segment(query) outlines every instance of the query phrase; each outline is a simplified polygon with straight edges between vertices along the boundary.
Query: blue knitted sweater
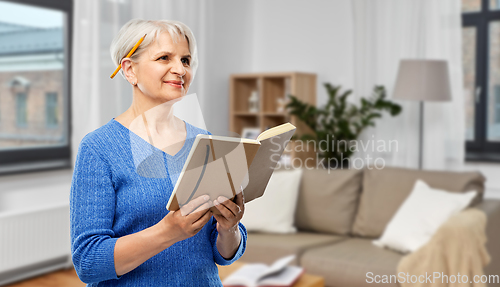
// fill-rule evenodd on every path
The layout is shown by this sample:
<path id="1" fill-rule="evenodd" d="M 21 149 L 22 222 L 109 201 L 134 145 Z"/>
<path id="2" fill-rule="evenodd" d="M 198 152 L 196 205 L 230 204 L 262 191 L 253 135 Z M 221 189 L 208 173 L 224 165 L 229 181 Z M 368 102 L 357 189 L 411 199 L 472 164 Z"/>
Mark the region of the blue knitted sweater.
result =
<path id="1" fill-rule="evenodd" d="M 216 247 L 217 236 L 216 221 L 214 217 L 194 236 L 178 242 L 151 258 L 135 269 L 119 277 L 116 273 L 114 263 L 114 246 L 119 237 L 143 230 L 157 223 L 168 214 L 167 203 L 197 134 L 212 134 L 186 122 L 187 137 L 181 150 L 172 156 L 155 147 L 112 118 L 107 124 L 87 134 L 80 143 L 71 184 L 70 207 L 72 259 L 77 273 L 81 280 L 91 286 L 222 286 L 216 263 L 220 265 L 228 265 L 241 257 L 246 249 L 247 232 L 243 224 L 239 223 L 241 238 L 239 247 L 233 258 L 226 259 L 221 256 Z"/>

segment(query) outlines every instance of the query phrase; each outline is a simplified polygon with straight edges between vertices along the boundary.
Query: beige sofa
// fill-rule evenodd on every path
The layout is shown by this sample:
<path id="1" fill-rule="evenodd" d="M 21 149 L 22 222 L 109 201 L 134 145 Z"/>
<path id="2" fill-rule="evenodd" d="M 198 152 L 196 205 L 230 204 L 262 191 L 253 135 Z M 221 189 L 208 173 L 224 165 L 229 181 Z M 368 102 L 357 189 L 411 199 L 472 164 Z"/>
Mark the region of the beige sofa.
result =
<path id="1" fill-rule="evenodd" d="M 488 215 L 487 232 L 487 248 L 492 260 L 485 270 L 486 275 L 500 275 L 500 200 L 483 200 L 485 178 L 479 172 L 455 172 L 425 171 L 387 167 L 381 170 L 374 169 L 356 170 L 333 170 L 329 171 L 316 169 L 312 170 L 304 169 L 302 176 L 299 196 L 295 218 L 295 222 L 298 232 L 294 234 L 278 234 L 249 232 L 246 251 L 240 260 L 247 262 L 264 262 L 268 264 L 281 257 L 290 254 L 297 254 L 297 259 L 293 264 L 305 267 L 308 273 L 324 276 L 326 286 L 337 287 L 357 287 L 374 285 L 367 282 L 366 272 L 382 275 L 397 275 L 397 264 L 404 255 L 393 251 L 376 247 L 370 242 L 382 234 L 386 225 L 411 191 L 416 179 L 420 178 L 433 187 L 453 191 L 462 191 L 476 190 L 480 192 L 471 205 L 484 211 Z M 399 286 L 395 283 L 383 286 Z"/>

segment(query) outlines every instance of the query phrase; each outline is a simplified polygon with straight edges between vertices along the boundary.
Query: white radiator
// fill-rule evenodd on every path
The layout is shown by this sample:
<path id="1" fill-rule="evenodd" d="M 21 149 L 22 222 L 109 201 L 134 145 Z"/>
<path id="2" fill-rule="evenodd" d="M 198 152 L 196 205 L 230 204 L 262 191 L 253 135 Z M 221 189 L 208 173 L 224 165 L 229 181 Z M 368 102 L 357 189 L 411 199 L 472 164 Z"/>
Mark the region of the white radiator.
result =
<path id="1" fill-rule="evenodd" d="M 0 286 L 5 284 L 60 268 L 69 266 L 71 261 L 70 244 L 69 217 L 69 204 L 60 204 L 60 205 L 22 212 L 12 212 L 0 213 Z"/>

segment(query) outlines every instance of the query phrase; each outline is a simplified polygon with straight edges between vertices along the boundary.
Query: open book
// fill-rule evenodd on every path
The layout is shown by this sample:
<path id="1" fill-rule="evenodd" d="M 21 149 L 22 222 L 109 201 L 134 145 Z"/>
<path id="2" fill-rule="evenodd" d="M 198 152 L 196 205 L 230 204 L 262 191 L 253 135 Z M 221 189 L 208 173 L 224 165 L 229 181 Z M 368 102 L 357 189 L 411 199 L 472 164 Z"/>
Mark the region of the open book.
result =
<path id="1" fill-rule="evenodd" d="M 221 195 L 232 200 L 240 190 L 240 185 L 243 189 L 246 203 L 263 195 L 270 178 L 285 148 L 296 129 L 294 125 L 286 123 L 262 132 L 255 140 L 242 138 L 199 134 L 195 139 L 186 161 L 176 183 L 166 208 L 171 211 L 177 210 L 192 200 L 207 193 L 211 199 L 211 211 L 216 214 L 221 214 L 212 202 Z"/>
<path id="2" fill-rule="evenodd" d="M 287 266 L 295 257 L 295 255 L 290 255 L 277 260 L 270 266 L 263 264 L 246 264 L 227 277 L 222 283 L 224 287 L 242 286 L 249 287 L 280 286 L 285 287 L 292 286 L 304 272 L 304 268 L 296 266 Z"/>

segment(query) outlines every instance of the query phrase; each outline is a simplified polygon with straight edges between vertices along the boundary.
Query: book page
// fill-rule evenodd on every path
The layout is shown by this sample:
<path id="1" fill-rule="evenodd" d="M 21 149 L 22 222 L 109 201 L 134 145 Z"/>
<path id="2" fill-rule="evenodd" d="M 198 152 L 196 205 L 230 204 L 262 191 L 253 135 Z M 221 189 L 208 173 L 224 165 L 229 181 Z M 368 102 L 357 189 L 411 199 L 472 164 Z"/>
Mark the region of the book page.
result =
<path id="1" fill-rule="evenodd" d="M 266 272 L 261 275 L 259 279 L 279 272 L 283 270 L 289 263 L 295 259 L 296 255 L 292 254 L 292 255 L 287 256 L 279 259 L 274 262 L 268 269 Z"/>
<path id="2" fill-rule="evenodd" d="M 269 267 L 264 264 L 246 264 L 240 268 L 230 275 L 222 282 L 224 286 L 240 285 L 244 285 L 250 287 L 257 287 L 257 278 L 266 271 Z"/>
<path id="3" fill-rule="evenodd" d="M 296 127 L 290 123 L 286 123 L 282 124 L 266 130 L 260 134 L 257 138 L 257 140 L 261 141 L 277 135 L 282 134 L 288 131 L 297 129 L 296 128 Z"/>
<path id="4" fill-rule="evenodd" d="M 296 129 L 294 129 L 287 132 L 262 140 L 261 141 L 261 145 L 249 169 L 249 181 L 247 187 L 244 189 L 245 201 L 249 202 L 263 195 L 272 174 L 285 148 Z"/>
<path id="5" fill-rule="evenodd" d="M 286 266 L 286 268 L 281 272 L 269 277 L 267 277 L 259 281 L 258 282 L 258 286 L 291 286 L 301 275 L 304 271 L 304 267 L 292 266 Z"/>
<path id="6" fill-rule="evenodd" d="M 186 162 L 187 166 L 176 183 L 176 187 L 175 192 L 177 201 L 180 207 L 186 204 L 190 201 L 204 194 L 208 194 L 212 200 L 216 199 L 220 195 L 230 198 L 233 196 L 232 190 L 227 175 L 225 165 L 222 158 L 215 159 L 214 161 L 210 141 L 211 140 L 203 138 L 199 142 L 194 154 L 189 162 Z M 181 214 L 186 216 L 184 209 L 181 208 Z M 210 202 L 210 206 L 213 206 L 212 201 Z"/>

